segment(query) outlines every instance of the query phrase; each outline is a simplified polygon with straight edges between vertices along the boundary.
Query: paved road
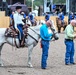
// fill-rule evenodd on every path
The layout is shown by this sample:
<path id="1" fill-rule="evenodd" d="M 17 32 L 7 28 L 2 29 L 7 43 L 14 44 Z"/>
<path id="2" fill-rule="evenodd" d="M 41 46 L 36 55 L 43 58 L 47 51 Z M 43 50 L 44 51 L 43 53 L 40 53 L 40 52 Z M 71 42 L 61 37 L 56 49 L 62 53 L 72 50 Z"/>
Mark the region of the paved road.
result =
<path id="1" fill-rule="evenodd" d="M 60 39 L 57 41 L 51 42 L 50 45 L 49 53 L 48 62 L 48 66 L 46 70 L 42 70 L 40 66 L 41 58 L 41 50 L 39 42 L 38 44 L 34 49 L 32 55 L 32 63 L 34 67 L 32 68 L 28 68 L 27 66 L 27 62 L 28 52 L 27 48 L 19 49 L 16 50 L 15 48 L 11 48 L 13 47 L 7 44 L 5 44 L 2 50 L 2 59 L 4 63 L 5 66 L 4 67 L 0 67 L 0 75 L 76 75 L 76 65 L 72 65 L 66 66 L 64 63 L 65 50 L 64 39 L 64 34 L 60 34 Z M 76 60 L 76 52 L 75 54 L 75 62 Z M 76 39 L 75 41 L 75 47 L 76 45 Z M 75 48 L 76 50 L 76 47 Z"/>

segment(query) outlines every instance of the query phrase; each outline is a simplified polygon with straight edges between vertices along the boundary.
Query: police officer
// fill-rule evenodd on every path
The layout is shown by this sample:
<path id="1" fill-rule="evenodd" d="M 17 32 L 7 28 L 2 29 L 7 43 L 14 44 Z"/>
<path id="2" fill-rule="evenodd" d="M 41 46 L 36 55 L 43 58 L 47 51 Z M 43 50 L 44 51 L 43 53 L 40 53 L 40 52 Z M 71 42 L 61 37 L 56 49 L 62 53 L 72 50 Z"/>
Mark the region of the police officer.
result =
<path id="1" fill-rule="evenodd" d="M 34 23 L 34 17 L 31 12 L 28 16 L 28 17 L 31 22 L 33 26 Z"/>
<path id="2" fill-rule="evenodd" d="M 45 21 L 48 21 L 50 19 L 50 15 L 46 13 L 45 17 Z"/>
<path id="3" fill-rule="evenodd" d="M 17 32 L 18 31 L 19 31 L 19 35 L 18 38 L 19 36 L 20 46 L 22 46 L 24 45 L 23 41 L 24 41 L 23 29 L 24 21 L 23 23 L 21 16 L 23 15 L 20 15 L 21 9 L 22 7 L 21 6 L 17 6 L 16 9 L 16 10 L 13 16 L 14 20 L 14 26 Z"/>
<path id="4" fill-rule="evenodd" d="M 70 21 L 74 19 L 75 16 L 72 11 L 69 18 Z"/>
<path id="5" fill-rule="evenodd" d="M 53 15 L 55 14 L 56 10 L 56 5 L 52 5 L 52 9 Z"/>
<path id="6" fill-rule="evenodd" d="M 74 17 L 75 21 L 76 19 L 76 14 Z"/>
<path id="7" fill-rule="evenodd" d="M 61 21 L 63 25 L 64 23 L 64 16 L 63 12 L 62 12 L 58 14 L 58 17 Z"/>

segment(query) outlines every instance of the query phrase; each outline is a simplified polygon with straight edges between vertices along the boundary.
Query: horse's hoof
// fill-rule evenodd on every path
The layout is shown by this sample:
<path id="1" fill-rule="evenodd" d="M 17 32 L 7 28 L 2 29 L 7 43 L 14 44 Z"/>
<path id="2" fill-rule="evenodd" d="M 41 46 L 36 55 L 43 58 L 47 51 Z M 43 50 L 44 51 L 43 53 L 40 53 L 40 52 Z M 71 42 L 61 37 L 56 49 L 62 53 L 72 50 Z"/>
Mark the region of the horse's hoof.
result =
<path id="1" fill-rule="evenodd" d="M 29 69 L 30 68 L 33 68 L 33 65 L 32 64 L 28 64 Z"/>

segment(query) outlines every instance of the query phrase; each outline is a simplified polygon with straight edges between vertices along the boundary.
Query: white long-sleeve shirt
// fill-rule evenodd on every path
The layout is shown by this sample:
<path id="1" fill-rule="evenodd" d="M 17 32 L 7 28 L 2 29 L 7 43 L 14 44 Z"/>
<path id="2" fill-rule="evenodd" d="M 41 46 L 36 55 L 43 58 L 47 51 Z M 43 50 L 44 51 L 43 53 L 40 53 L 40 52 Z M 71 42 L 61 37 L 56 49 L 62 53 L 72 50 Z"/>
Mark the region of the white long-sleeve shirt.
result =
<path id="1" fill-rule="evenodd" d="M 24 22 L 22 20 L 22 15 L 21 15 L 16 11 L 13 16 L 14 21 L 14 25 L 17 30 L 17 25 L 20 24 L 24 25 Z"/>

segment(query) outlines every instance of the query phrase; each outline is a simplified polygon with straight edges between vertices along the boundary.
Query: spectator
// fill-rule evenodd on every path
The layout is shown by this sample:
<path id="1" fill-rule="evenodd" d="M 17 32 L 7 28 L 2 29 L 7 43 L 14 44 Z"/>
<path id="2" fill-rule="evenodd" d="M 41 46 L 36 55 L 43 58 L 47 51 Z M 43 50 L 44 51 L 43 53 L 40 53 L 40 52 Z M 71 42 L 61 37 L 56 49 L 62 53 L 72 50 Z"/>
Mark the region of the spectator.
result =
<path id="1" fill-rule="evenodd" d="M 45 17 L 45 21 L 48 21 L 50 19 L 50 15 L 46 13 Z"/>
<path id="2" fill-rule="evenodd" d="M 33 26 L 34 23 L 34 17 L 31 12 L 28 16 L 28 17 L 31 22 Z"/>
<path id="3" fill-rule="evenodd" d="M 75 15 L 74 15 L 72 11 L 69 18 L 70 21 L 73 20 Z"/>
<path id="4" fill-rule="evenodd" d="M 56 10 L 56 5 L 53 5 L 52 8 L 54 14 Z"/>
<path id="5" fill-rule="evenodd" d="M 61 21 L 63 25 L 64 23 L 64 16 L 63 12 L 62 12 L 58 14 L 58 17 Z"/>

